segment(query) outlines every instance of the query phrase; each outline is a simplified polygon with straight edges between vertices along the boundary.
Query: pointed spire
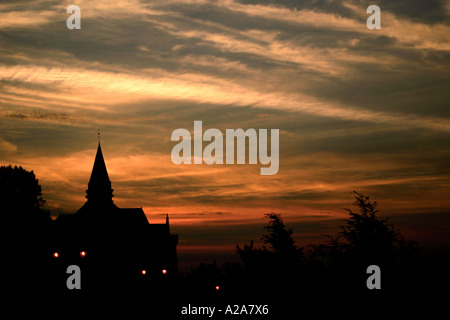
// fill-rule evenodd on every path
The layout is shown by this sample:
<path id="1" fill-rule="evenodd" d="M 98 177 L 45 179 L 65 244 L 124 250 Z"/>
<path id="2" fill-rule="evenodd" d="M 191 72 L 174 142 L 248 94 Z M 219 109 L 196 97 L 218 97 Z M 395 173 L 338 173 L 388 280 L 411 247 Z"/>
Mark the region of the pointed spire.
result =
<path id="1" fill-rule="evenodd" d="M 112 198 L 113 196 L 111 186 L 111 182 L 109 178 L 105 163 L 102 152 L 101 146 L 99 141 L 97 151 L 90 179 L 88 185 L 87 196 L 88 202 L 103 203 L 108 202 L 112 202 Z"/>
<path id="2" fill-rule="evenodd" d="M 166 224 L 167 232 L 170 234 L 169 218 L 168 214 L 166 214 L 166 215 Z"/>

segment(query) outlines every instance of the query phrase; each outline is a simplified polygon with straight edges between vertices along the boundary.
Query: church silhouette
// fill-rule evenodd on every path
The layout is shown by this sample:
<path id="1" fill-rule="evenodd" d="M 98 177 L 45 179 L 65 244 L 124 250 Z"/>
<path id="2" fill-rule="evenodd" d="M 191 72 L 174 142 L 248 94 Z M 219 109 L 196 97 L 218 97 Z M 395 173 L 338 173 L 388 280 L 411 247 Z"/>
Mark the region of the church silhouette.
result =
<path id="1" fill-rule="evenodd" d="M 176 248 L 179 236 L 170 233 L 169 218 L 167 214 L 165 224 L 150 224 L 142 208 L 120 208 L 113 202 L 113 191 L 105 163 L 101 147 L 99 142 L 94 164 L 86 192 L 87 201 L 75 214 L 60 215 L 52 224 L 48 255 L 51 281 L 55 290 L 73 293 L 111 292 L 127 290 L 145 292 L 160 291 L 172 284 L 177 275 L 177 263 Z M 69 276 L 65 270 L 71 265 L 79 266 L 81 273 L 81 290 L 68 290 L 66 280 Z"/>

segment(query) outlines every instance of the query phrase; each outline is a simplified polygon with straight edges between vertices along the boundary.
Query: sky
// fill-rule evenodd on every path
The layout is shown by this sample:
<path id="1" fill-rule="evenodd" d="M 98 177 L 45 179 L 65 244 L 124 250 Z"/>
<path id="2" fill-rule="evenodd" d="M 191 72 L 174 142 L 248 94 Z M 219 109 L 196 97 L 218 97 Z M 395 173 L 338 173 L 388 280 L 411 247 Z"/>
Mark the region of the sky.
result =
<path id="1" fill-rule="evenodd" d="M 42 186 L 46 207 L 55 215 L 72 213 L 82 206 L 97 147 L 97 133 L 100 128 L 102 149 L 114 191 L 115 203 L 120 207 L 142 207 L 151 223 L 162 223 L 169 213 L 172 232 L 179 234 L 179 252 L 186 257 L 202 256 L 206 259 L 216 259 L 219 252 L 233 252 L 235 245 L 259 240 L 265 224 L 264 213 L 279 212 L 288 227 L 294 228 L 297 245 L 308 245 L 324 239 L 322 234 L 334 234 L 346 216 L 343 208 L 352 206 L 354 189 L 379 202 L 380 216 L 388 217 L 410 238 L 428 246 L 449 246 L 450 113 L 448 109 L 450 100 L 450 1 L 436 0 L 377 1 L 291 0 L 203 0 L 27 1 L 0 2 L 0 165 L 20 165 L 34 171 Z M 276 175 L 260 176 L 260 165 L 174 165 L 171 160 L 172 132 L 180 127 L 193 132 L 194 121 L 202 121 L 204 129 L 279 129 L 279 170 Z M 74 4 L 81 8 L 81 30 L 70 30 L 66 27 L 67 7 Z M 381 29 L 368 30 L 366 8 L 373 3 L 381 7 Z"/>

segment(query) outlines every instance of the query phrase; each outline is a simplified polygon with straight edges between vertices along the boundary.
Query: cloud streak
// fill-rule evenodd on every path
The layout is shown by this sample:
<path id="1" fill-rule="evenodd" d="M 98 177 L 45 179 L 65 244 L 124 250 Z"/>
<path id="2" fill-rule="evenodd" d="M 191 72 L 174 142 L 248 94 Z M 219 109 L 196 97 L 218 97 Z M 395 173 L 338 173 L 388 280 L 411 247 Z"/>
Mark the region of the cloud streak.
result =
<path id="1" fill-rule="evenodd" d="M 91 71 L 79 69 L 71 69 L 17 66 L 12 67 L 0 66 L 0 79 L 6 81 L 17 81 L 49 86 L 63 90 L 71 89 L 75 92 L 80 92 L 82 97 L 85 91 L 92 96 L 109 98 L 109 103 L 118 101 L 122 95 L 127 95 L 127 101 L 131 102 L 146 99 L 188 100 L 198 103 L 215 103 L 287 110 L 347 120 L 390 124 L 390 125 L 422 128 L 450 132 L 450 120 L 416 115 L 381 112 L 376 112 L 359 108 L 345 107 L 336 102 L 330 102 L 318 99 L 310 96 L 297 94 L 264 93 L 245 88 L 224 80 L 193 74 L 184 74 L 177 77 L 162 73 L 152 78 L 133 75 Z"/>

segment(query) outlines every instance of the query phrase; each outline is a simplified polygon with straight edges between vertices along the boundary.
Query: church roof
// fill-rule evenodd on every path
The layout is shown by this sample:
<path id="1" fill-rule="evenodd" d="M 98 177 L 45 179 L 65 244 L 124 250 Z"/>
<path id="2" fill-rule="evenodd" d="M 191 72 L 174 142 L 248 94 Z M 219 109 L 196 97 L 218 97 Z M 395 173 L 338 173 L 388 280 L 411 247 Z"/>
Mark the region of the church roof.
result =
<path id="1" fill-rule="evenodd" d="M 99 142 L 97 151 L 90 179 L 88 185 L 87 196 L 88 200 L 91 200 L 96 202 L 101 201 L 112 201 L 113 194 L 112 196 L 111 182 L 109 178 L 104 159 L 101 147 L 100 142 Z"/>
<path id="2" fill-rule="evenodd" d="M 132 229 L 143 227 L 149 231 L 153 236 L 170 234 L 169 219 L 167 214 L 165 224 L 150 224 L 142 208 L 120 208 L 115 205 L 112 200 L 112 196 L 111 182 L 106 167 L 100 143 L 99 142 L 92 171 L 86 192 L 88 201 L 73 215 L 61 216 L 57 219 L 59 224 L 64 224 L 84 226 L 94 226 L 105 225 L 112 226 L 119 225 L 125 229 L 134 230 Z"/>
<path id="3" fill-rule="evenodd" d="M 141 208 L 119 208 L 119 212 L 120 216 L 137 225 L 147 225 L 149 224 L 144 212 Z"/>

